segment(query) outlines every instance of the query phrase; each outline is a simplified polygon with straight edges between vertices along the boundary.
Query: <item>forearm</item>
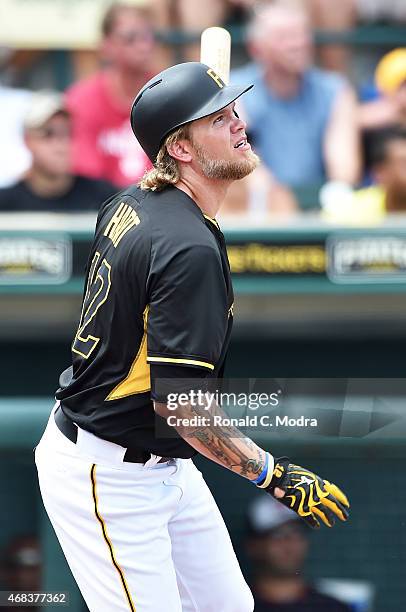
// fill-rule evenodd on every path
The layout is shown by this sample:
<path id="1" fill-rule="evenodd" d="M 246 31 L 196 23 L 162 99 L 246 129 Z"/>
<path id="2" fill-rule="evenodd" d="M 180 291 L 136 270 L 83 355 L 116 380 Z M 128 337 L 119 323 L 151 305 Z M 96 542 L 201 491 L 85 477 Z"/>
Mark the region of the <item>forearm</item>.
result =
<path id="1" fill-rule="evenodd" d="M 157 414 L 164 419 L 196 450 L 209 459 L 237 474 L 244 477 L 271 495 L 284 505 L 295 512 L 306 521 L 309 526 L 316 528 L 320 527 L 319 519 L 330 528 L 333 524 L 336 516 L 343 521 L 347 520 L 349 503 L 343 492 L 335 485 L 321 478 L 306 468 L 291 463 L 287 457 L 280 457 L 275 462 L 272 455 L 257 445 L 237 428 L 229 425 L 230 421 L 228 415 L 213 400 L 208 393 L 196 392 L 190 388 L 190 394 L 184 403 L 180 401 L 180 393 L 176 404 L 154 402 L 154 407 Z"/>
<path id="2" fill-rule="evenodd" d="M 347 183 L 353 185 L 357 183 L 360 175 L 361 161 L 361 156 L 360 143 L 356 133 L 340 133 L 330 133 L 328 142 L 325 147 L 325 153 L 327 177 L 331 181 L 338 181 Z"/>
<path id="3" fill-rule="evenodd" d="M 386 98 L 383 98 L 364 103 L 359 106 L 357 116 L 360 129 L 365 130 L 384 128 L 396 122 L 398 118 L 397 115 L 397 111 L 394 102 L 390 99 Z"/>
<path id="4" fill-rule="evenodd" d="M 335 107 L 325 133 L 323 146 L 327 175 L 328 179 L 334 181 L 342 181 L 351 184 L 355 184 L 359 179 L 361 167 L 361 152 L 359 132 L 357 122 L 357 108 L 354 93 L 348 88 L 343 91 L 336 101 Z"/>
<path id="5" fill-rule="evenodd" d="M 170 419 L 170 423 L 185 440 L 202 455 L 235 473 L 248 479 L 300 516 L 313 528 L 320 527 L 319 518 L 327 526 L 332 527 L 336 516 L 343 521 L 347 520 L 349 503 L 345 495 L 336 485 L 324 480 L 306 468 L 291 463 L 287 457 L 280 457 L 275 464 L 273 456 L 255 444 L 250 438 L 245 436 L 237 428 L 218 424 L 226 414 L 218 405 L 204 405 L 204 400 L 198 404 L 177 405 L 176 410 L 176 419 Z M 162 418 L 167 418 L 173 414 L 164 403 L 154 403 L 155 410 Z M 199 422 L 198 426 L 192 426 L 191 422 Z M 191 421 L 194 416 L 199 418 Z"/>
<path id="6" fill-rule="evenodd" d="M 218 425 L 218 418 L 215 425 L 214 417 L 218 417 L 222 420 L 228 416 L 218 405 L 211 405 L 209 409 L 206 405 L 193 405 L 189 404 L 185 406 L 179 406 L 176 411 L 176 418 L 170 420 L 179 435 L 183 438 L 196 450 L 207 458 L 232 471 L 250 480 L 255 480 L 261 474 L 264 469 L 267 459 L 273 462 L 273 458 L 248 437 L 243 434 L 237 427 Z M 166 417 L 170 414 L 165 404 L 155 403 L 155 410 L 161 416 Z M 201 417 L 197 420 L 203 425 L 192 426 L 188 423 L 192 417 Z"/>

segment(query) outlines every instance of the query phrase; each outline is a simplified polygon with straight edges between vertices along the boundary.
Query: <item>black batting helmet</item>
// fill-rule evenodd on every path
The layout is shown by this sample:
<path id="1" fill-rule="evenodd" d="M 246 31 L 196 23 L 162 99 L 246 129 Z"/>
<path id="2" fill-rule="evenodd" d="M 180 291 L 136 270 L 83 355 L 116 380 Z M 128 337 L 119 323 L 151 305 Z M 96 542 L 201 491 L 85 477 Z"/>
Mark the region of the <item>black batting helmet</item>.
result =
<path id="1" fill-rule="evenodd" d="M 253 85 L 243 86 L 226 85 L 215 71 L 204 64 L 197 62 L 188 62 L 173 66 L 163 71 L 150 80 L 140 91 L 134 101 L 131 111 L 131 127 L 140 144 L 150 159 L 154 163 L 157 155 L 164 139 L 170 132 L 187 123 L 207 116 L 222 109 L 253 87 Z"/>

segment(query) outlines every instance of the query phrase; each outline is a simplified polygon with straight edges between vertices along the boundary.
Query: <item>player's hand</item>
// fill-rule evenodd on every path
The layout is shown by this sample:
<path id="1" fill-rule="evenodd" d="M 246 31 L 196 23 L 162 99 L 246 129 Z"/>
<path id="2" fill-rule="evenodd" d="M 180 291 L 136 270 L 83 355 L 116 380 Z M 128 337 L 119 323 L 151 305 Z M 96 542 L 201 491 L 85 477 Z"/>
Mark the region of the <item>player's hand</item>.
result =
<path id="1" fill-rule="evenodd" d="M 294 511 L 311 527 L 316 529 L 320 527 L 319 519 L 330 528 L 334 525 L 336 516 L 343 521 L 347 521 L 349 504 L 347 497 L 337 486 L 321 478 L 306 468 L 290 463 L 288 458 L 284 457 L 275 461 L 275 465 L 271 482 L 266 490 L 270 493 L 281 503 Z M 285 495 L 281 498 L 279 492 L 275 493 L 275 489 L 284 491 Z"/>

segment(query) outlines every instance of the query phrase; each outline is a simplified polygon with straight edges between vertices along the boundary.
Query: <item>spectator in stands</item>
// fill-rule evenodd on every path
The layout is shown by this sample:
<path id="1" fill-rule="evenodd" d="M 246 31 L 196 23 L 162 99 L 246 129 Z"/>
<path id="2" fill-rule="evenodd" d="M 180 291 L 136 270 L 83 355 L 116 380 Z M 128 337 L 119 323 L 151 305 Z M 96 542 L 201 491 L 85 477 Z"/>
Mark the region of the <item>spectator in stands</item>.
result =
<path id="1" fill-rule="evenodd" d="M 9 592 L 39 592 L 41 589 L 41 581 L 42 561 L 40 548 L 38 540 L 35 536 L 21 536 L 11 540 L 1 556 L 1 590 Z M 24 610 L 33 612 L 39 610 L 41 606 L 29 606 L 25 605 Z M 10 612 L 16 610 L 19 606 L 11 605 L 3 608 L 4 612 Z"/>
<path id="2" fill-rule="evenodd" d="M 243 103 L 243 112 L 254 147 L 264 163 L 273 173 L 278 181 L 295 187 L 323 182 L 327 180 L 341 181 L 352 184 L 358 180 L 360 165 L 360 155 L 355 96 L 350 86 L 341 76 L 312 67 L 312 48 L 311 33 L 306 13 L 302 8 L 278 3 L 259 7 L 249 27 L 248 34 L 248 49 L 254 61 L 233 73 L 231 83 L 254 82 L 255 88 L 245 96 Z"/>
<path id="3" fill-rule="evenodd" d="M 247 551 L 253 565 L 253 580 L 251 586 L 255 601 L 255 612 L 349 612 L 349 607 L 333 598 L 322 594 L 306 581 L 303 575 L 303 569 L 309 549 L 309 529 L 297 515 L 268 496 L 255 499 L 248 509 L 247 524 Z"/>
<path id="4" fill-rule="evenodd" d="M 354 192 L 354 216 L 362 222 L 369 223 L 379 222 L 383 220 L 387 213 L 406 213 L 406 127 L 393 127 L 381 132 L 380 138 L 376 140 L 372 156 L 372 175 L 376 184 L 372 186 Z"/>
<path id="5" fill-rule="evenodd" d="M 38 211 L 71 212 L 97 210 L 102 202 L 117 191 L 116 187 L 107 182 L 71 174 L 71 119 L 60 95 L 52 92 L 37 92 L 32 95 L 30 107 L 24 121 L 24 136 L 26 145 L 32 156 L 31 166 L 22 179 L 15 184 L 7 188 L 0 189 L 0 211 Z"/>
<path id="6" fill-rule="evenodd" d="M 129 4 L 117 3 L 107 10 L 102 23 L 102 33 L 101 54 L 108 65 L 94 75 L 73 85 L 66 93 L 68 107 L 73 119 L 73 152 L 74 170 L 82 175 L 109 180 L 119 187 L 123 187 L 138 180 L 151 165 L 131 131 L 129 117 L 131 106 L 136 93 L 154 74 L 151 67 L 155 46 L 151 22 L 145 9 Z"/>
<path id="7" fill-rule="evenodd" d="M 375 73 L 374 84 L 368 88 L 364 88 L 361 93 L 361 101 L 358 114 L 360 127 L 362 131 L 363 140 L 366 182 L 370 182 L 371 178 L 372 166 L 374 162 L 373 155 L 375 150 L 379 145 L 382 135 L 388 128 L 402 125 L 406 127 L 406 48 L 398 48 L 384 55 L 378 64 Z"/>
<path id="8" fill-rule="evenodd" d="M 359 113 L 360 127 L 365 130 L 374 130 L 400 124 L 406 125 L 406 48 L 398 48 L 384 55 L 377 67 L 375 73 L 375 91 L 371 92 L 369 96 L 370 100 L 361 105 Z"/>
<path id="9" fill-rule="evenodd" d="M 29 91 L 0 86 L 0 132 L 1 136 L 0 157 L 0 188 L 11 184 L 29 167 L 30 161 L 30 156 L 28 151 L 24 144 L 23 135 L 23 120 L 28 108 L 31 95 Z"/>

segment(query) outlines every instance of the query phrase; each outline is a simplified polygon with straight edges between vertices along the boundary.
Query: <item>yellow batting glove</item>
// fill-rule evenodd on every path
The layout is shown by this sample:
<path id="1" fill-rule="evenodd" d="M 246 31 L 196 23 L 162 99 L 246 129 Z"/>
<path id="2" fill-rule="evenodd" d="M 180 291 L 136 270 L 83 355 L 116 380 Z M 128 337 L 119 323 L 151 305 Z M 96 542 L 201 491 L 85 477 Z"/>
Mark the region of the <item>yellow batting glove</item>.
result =
<path id="1" fill-rule="evenodd" d="M 265 487 L 258 486 L 273 495 L 276 487 L 285 491 L 285 497 L 275 499 L 298 514 L 310 527 L 318 529 L 320 525 L 319 519 L 330 528 L 334 525 L 336 516 L 343 521 L 347 520 L 349 515 L 348 511 L 349 503 L 344 493 L 335 485 L 323 479 L 306 468 L 290 463 L 288 458 L 282 457 L 275 461 L 272 479 L 269 485 Z"/>

